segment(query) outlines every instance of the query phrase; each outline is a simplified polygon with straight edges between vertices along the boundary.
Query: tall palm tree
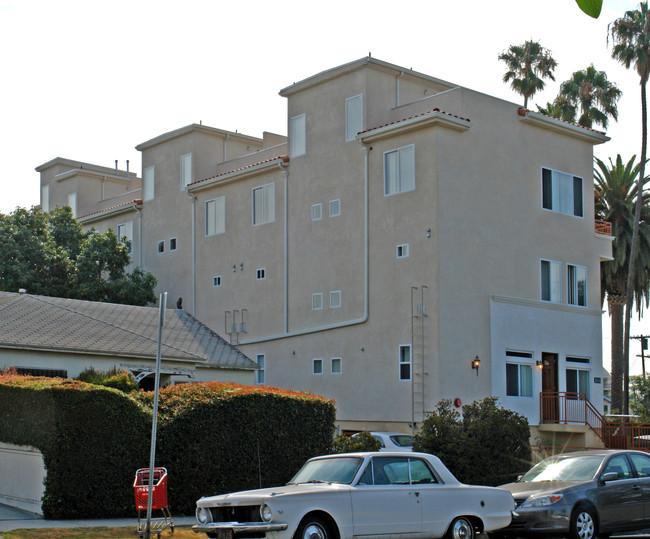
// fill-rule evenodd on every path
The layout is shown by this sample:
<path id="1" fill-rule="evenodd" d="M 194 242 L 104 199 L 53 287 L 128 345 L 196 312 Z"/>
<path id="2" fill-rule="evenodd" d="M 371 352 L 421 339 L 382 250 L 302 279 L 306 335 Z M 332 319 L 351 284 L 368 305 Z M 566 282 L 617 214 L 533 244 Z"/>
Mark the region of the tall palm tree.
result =
<path id="1" fill-rule="evenodd" d="M 542 114 L 560 119 L 569 122 L 574 123 L 576 114 L 576 106 L 568 101 L 566 97 L 560 94 L 555 99 L 552 103 L 547 103 L 546 107 L 537 106 L 538 112 Z"/>
<path id="2" fill-rule="evenodd" d="M 614 164 L 610 158 L 609 167 L 597 157 L 594 169 L 596 218 L 613 223 L 613 260 L 601 263 L 601 292 L 603 300 L 607 298 L 611 329 L 612 393 L 612 409 L 621 412 L 623 403 L 624 357 L 623 351 L 624 329 L 624 308 L 626 295 L 628 288 L 632 290 L 639 313 L 650 298 L 648 279 L 650 275 L 650 208 L 645 194 L 642 209 L 640 231 L 641 249 L 637 250 L 633 285 L 628 287 L 628 267 L 634 223 L 636 188 L 636 180 L 640 171 L 641 163 L 635 163 L 635 155 L 625 165 L 619 154 Z"/>
<path id="3" fill-rule="evenodd" d="M 527 108 L 529 98 L 533 96 L 536 92 L 543 89 L 545 85 L 544 78 L 555 80 L 553 72 L 558 63 L 553 59 L 549 50 L 543 47 L 536 41 L 527 41 L 522 45 L 512 45 L 498 57 L 506 63 L 508 70 L 503 77 L 503 82 L 511 82 L 511 88 L 524 97 L 524 108 Z"/>
<path id="4" fill-rule="evenodd" d="M 596 123 L 606 129 L 608 125 L 608 116 L 618 120 L 617 102 L 622 93 L 615 84 L 609 81 L 605 72 L 596 70 L 592 64 L 586 70 L 576 71 L 569 80 L 562 83 L 560 93 L 569 104 L 580 110 L 580 115 L 578 121 L 579 125 L 590 128 Z"/>
<path id="5" fill-rule="evenodd" d="M 613 44 L 612 57 L 622 63 L 628 68 L 633 65 L 640 77 L 641 95 L 642 135 L 641 162 L 637 185 L 637 192 L 642 194 L 647 151 L 647 106 L 646 91 L 647 83 L 650 72 L 650 12 L 646 1 L 640 3 L 638 10 L 627 11 L 624 16 L 616 20 L 608 26 L 608 36 L 611 36 Z M 622 411 L 625 415 L 629 412 L 629 357 L 631 313 L 633 301 L 633 287 L 628 287 L 626 291 L 626 303 L 624 341 L 624 395 Z M 628 262 L 628 282 L 634 282 L 634 263 L 639 240 L 639 226 L 643 196 L 637 196 L 636 201 L 633 226 L 633 233 L 631 241 L 631 252 Z"/>

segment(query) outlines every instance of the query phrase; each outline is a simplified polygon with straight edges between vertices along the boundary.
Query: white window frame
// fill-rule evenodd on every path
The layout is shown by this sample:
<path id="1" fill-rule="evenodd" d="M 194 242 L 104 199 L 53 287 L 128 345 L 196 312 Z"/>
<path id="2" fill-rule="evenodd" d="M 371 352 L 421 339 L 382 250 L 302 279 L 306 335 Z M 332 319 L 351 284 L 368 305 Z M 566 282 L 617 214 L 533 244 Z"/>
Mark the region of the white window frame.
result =
<path id="1" fill-rule="evenodd" d="M 266 369 L 265 361 L 266 357 L 264 352 L 260 354 L 256 354 L 256 363 L 260 368 L 256 372 L 256 381 L 257 385 L 265 385 L 265 367 Z"/>
<path id="2" fill-rule="evenodd" d="M 330 308 L 340 308 L 342 304 L 342 294 L 340 290 L 333 290 L 335 291 L 330 291 Z"/>
<path id="3" fill-rule="evenodd" d="M 410 253 L 409 244 L 398 244 L 396 247 L 396 258 L 400 259 L 403 258 L 408 258 Z"/>
<path id="4" fill-rule="evenodd" d="M 256 280 L 265 280 L 266 276 L 266 268 L 264 267 L 262 268 L 258 268 L 256 271 Z"/>
<path id="5" fill-rule="evenodd" d="M 565 382 L 566 386 L 565 388 L 567 393 L 585 393 L 588 401 L 590 399 L 591 391 L 591 368 L 580 368 L 575 363 L 565 368 Z M 569 390 L 568 383 L 568 376 L 570 371 L 575 371 L 577 391 L 575 392 Z M 586 377 L 586 391 L 581 391 L 584 387 L 581 388 L 581 374 Z"/>
<path id="6" fill-rule="evenodd" d="M 561 262 L 547 259 L 540 259 L 539 269 L 540 273 L 540 297 L 541 301 L 552 303 L 562 303 L 562 266 Z M 544 282 L 545 278 L 544 273 L 544 263 L 548 263 L 549 271 L 548 279 L 549 285 L 549 294 L 548 299 L 544 297 Z"/>
<path id="7" fill-rule="evenodd" d="M 364 121 L 363 106 L 363 94 L 358 94 L 348 98 L 347 97 L 345 107 L 346 123 L 345 127 L 346 131 L 346 142 L 351 141 L 356 139 L 356 135 L 363 130 Z"/>
<path id="8" fill-rule="evenodd" d="M 306 154 L 306 114 L 303 113 L 290 118 L 289 131 L 289 146 L 290 158 L 295 158 Z"/>
<path id="9" fill-rule="evenodd" d="M 154 199 L 155 195 L 155 166 L 149 166 L 144 168 L 143 173 L 143 180 L 142 184 L 143 186 L 142 190 L 143 194 L 143 201 L 149 201 Z"/>
<path id="10" fill-rule="evenodd" d="M 185 190 L 188 185 L 192 183 L 193 171 L 193 165 L 192 152 L 180 155 L 180 189 Z M 189 166 L 187 165 L 189 160 Z"/>
<path id="11" fill-rule="evenodd" d="M 400 381 L 412 381 L 412 344 L 400 344 L 398 350 L 398 376 Z M 402 368 L 404 366 L 408 366 L 408 377 L 403 377 Z M 403 353 L 404 350 L 408 350 L 408 361 L 402 361 L 406 357 Z"/>
<path id="12" fill-rule="evenodd" d="M 533 394 L 533 381 L 532 377 L 533 371 L 533 367 L 532 363 L 513 360 L 513 358 L 508 358 L 505 363 L 506 367 L 506 397 L 525 398 L 532 398 Z M 507 376 L 508 366 L 513 366 L 517 368 L 517 394 L 509 394 L 507 383 L 508 378 Z M 524 385 L 528 383 L 529 381 L 529 385 Z"/>
<path id="13" fill-rule="evenodd" d="M 226 205 L 225 196 L 221 196 L 205 201 L 204 207 L 205 227 L 205 236 L 208 237 L 225 233 L 226 229 Z"/>
<path id="14" fill-rule="evenodd" d="M 574 264 L 567 264 L 567 304 L 576 306 L 587 307 L 587 301 L 588 279 L 587 268 L 588 267 Z M 579 284 L 582 279 L 584 283 L 583 296 L 581 300 L 580 295 Z M 583 279 L 580 278 L 579 273 L 583 273 Z"/>
<path id="15" fill-rule="evenodd" d="M 584 180 L 582 177 L 547 167 L 542 167 L 541 172 L 542 181 L 541 186 L 542 209 L 550 211 L 580 218 L 584 218 Z M 580 181 L 580 207 L 576 212 L 575 185 L 575 179 Z M 545 192 L 545 185 L 547 186 L 549 193 Z M 549 171 L 547 173 L 545 179 L 545 171 Z"/>
<path id="16" fill-rule="evenodd" d="M 132 251 L 132 242 L 133 244 L 132 235 L 132 222 L 124 222 L 126 223 L 121 223 L 116 226 L 116 235 L 119 241 L 125 244 L 128 248 L 130 254 Z M 122 239 L 126 237 L 126 242 Z"/>
<path id="17" fill-rule="evenodd" d="M 415 145 L 411 144 L 402 147 L 389 150 L 384 152 L 383 156 L 384 174 L 384 195 L 389 196 L 409 192 L 415 190 Z M 396 159 L 396 167 L 393 171 L 389 165 L 389 159 L 394 155 Z M 389 183 L 389 174 L 391 170 L 397 177 Z"/>
<path id="18" fill-rule="evenodd" d="M 253 188 L 251 192 L 252 210 L 252 222 L 253 226 L 258 226 L 270 223 L 275 221 L 275 202 L 274 183 L 269 183 Z M 260 222 L 256 222 L 256 192 L 261 190 L 261 198 L 260 198 L 262 206 Z M 270 198 L 270 207 L 267 207 L 267 197 Z M 270 190 L 270 194 L 265 194 L 266 190 Z"/>
<path id="19" fill-rule="evenodd" d="M 331 358 L 331 374 L 336 375 L 338 375 L 342 374 L 342 358 L 340 357 L 335 357 Z M 338 369 L 335 369 L 335 362 L 338 362 Z"/>
<path id="20" fill-rule="evenodd" d="M 220 287 L 222 284 L 222 275 L 217 275 L 213 276 L 213 287 Z"/>
<path id="21" fill-rule="evenodd" d="M 322 219 L 322 203 L 312 204 L 311 217 L 312 221 L 318 221 Z"/>
<path id="22" fill-rule="evenodd" d="M 46 213 L 49 212 L 49 185 L 45 185 L 41 187 L 41 208 L 42 212 Z"/>
<path id="23" fill-rule="evenodd" d="M 329 201 L 329 217 L 336 217 L 341 215 L 341 200 L 339 199 L 334 199 Z"/>
<path id="24" fill-rule="evenodd" d="M 313 358 L 312 361 L 312 374 L 316 376 L 318 376 L 322 375 L 324 371 L 323 358 Z M 318 370 L 320 372 L 317 372 L 317 365 L 319 365 L 320 366 Z"/>
<path id="25" fill-rule="evenodd" d="M 312 295 L 312 310 L 322 310 L 323 308 L 323 294 L 321 293 L 315 293 L 313 294 Z"/>
<path id="26" fill-rule="evenodd" d="M 75 192 L 70 194 L 69 194 L 67 198 L 68 199 L 67 206 L 70 207 L 72 215 L 75 219 L 77 216 L 77 193 Z"/>

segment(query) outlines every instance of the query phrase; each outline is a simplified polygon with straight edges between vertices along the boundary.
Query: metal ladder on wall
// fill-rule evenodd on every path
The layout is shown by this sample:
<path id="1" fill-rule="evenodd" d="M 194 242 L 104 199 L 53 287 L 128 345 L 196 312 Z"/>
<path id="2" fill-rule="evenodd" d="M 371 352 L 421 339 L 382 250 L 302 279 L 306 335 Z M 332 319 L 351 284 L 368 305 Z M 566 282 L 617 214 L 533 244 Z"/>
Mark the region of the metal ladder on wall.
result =
<path id="1" fill-rule="evenodd" d="M 425 399 L 424 390 L 424 379 L 426 374 L 424 369 L 425 347 L 425 335 L 427 315 L 426 310 L 426 304 L 424 300 L 425 291 L 428 287 L 425 285 L 411 286 L 411 386 L 412 408 L 411 426 L 414 432 L 418 424 L 424 420 Z"/>

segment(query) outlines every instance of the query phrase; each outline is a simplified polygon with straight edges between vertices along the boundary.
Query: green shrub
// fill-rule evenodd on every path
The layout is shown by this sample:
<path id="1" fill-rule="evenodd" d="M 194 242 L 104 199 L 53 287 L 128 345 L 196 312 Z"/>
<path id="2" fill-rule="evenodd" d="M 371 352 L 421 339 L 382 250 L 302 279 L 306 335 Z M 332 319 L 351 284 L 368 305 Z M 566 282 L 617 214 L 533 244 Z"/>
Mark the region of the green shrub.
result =
<path id="1" fill-rule="evenodd" d="M 332 453 L 348 453 L 355 452 L 378 451 L 381 447 L 381 442 L 367 431 L 363 431 L 353 436 L 347 435 L 341 435 L 334 439 L 332 446 Z"/>
<path id="2" fill-rule="evenodd" d="M 496 397 L 489 397 L 462 407 L 462 414 L 453 408 L 450 399 L 439 402 L 437 408 L 423 423 L 421 432 L 416 436 L 414 450 L 428 452 L 437 455 L 460 481 L 470 484 L 499 485 L 515 480 L 518 475 L 526 471 L 531 465 L 530 430 L 526 418 L 517 413 L 498 406 Z"/>
<path id="3" fill-rule="evenodd" d="M 138 383 L 130 372 L 124 369 L 118 370 L 117 367 L 110 368 L 106 373 L 101 370 L 97 370 L 91 366 L 80 373 L 76 379 L 85 382 L 97 385 L 114 388 L 127 393 L 131 391 L 138 391 Z"/>

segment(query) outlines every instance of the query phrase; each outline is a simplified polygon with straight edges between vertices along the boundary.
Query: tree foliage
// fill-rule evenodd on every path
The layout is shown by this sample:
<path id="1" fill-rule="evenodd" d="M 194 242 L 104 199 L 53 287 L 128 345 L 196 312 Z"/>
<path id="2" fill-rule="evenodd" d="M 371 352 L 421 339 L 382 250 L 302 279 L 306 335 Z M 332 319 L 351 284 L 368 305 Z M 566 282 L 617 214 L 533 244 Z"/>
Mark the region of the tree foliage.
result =
<path id="1" fill-rule="evenodd" d="M 630 394 L 630 412 L 638 417 L 640 421 L 645 423 L 650 422 L 650 380 L 641 376 L 632 376 L 630 380 L 631 381 Z"/>
<path id="2" fill-rule="evenodd" d="M 437 408 L 424 422 L 420 433 L 416 435 L 414 450 L 427 452 L 437 455 L 460 481 L 472 484 L 499 485 L 515 480 L 517 476 L 527 470 L 531 464 L 530 431 L 527 419 L 517 413 L 498 406 L 496 397 L 489 397 L 462 407 L 462 414 L 454 408 L 450 400 L 444 400 L 438 403 Z"/>
<path id="3" fill-rule="evenodd" d="M 594 18 L 598 18 L 600 14 L 602 7 L 602 0 L 576 0 L 576 2 L 582 11 L 588 15 Z"/>
<path id="4" fill-rule="evenodd" d="M 81 225 L 73 217 L 70 208 L 64 207 L 45 214 L 36 209 L 27 210 L 19 208 L 10 214 L 0 214 L 0 290 L 14 292 L 22 288 L 32 294 L 136 305 L 146 305 L 156 301 L 154 291 L 156 280 L 152 274 L 139 268 L 127 273 L 126 267 L 130 264 L 129 247 L 110 230 L 103 234 L 94 231 L 84 232 Z"/>
<path id="5" fill-rule="evenodd" d="M 367 431 L 363 431 L 353 436 L 347 435 L 341 435 L 335 438 L 332 445 L 332 453 L 348 453 L 355 452 L 378 451 L 381 447 L 381 442 Z"/>

